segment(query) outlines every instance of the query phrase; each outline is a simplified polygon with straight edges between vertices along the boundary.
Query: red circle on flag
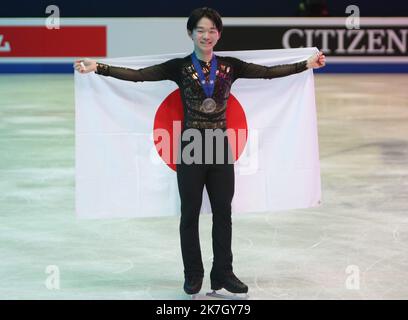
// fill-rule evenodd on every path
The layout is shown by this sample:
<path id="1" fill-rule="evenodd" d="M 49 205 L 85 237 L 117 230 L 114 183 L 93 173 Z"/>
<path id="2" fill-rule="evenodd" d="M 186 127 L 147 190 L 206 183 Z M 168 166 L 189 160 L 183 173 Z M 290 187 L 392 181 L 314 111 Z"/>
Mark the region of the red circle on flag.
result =
<path id="1" fill-rule="evenodd" d="M 172 170 L 176 171 L 176 164 L 178 144 L 182 126 L 184 115 L 180 89 L 176 89 L 166 97 L 160 105 L 155 115 L 154 121 L 153 134 L 154 141 L 157 152 L 163 160 Z M 227 102 L 226 116 L 228 139 L 233 153 L 234 161 L 238 160 L 244 149 L 246 144 L 248 133 L 247 123 L 245 113 L 239 101 L 231 94 Z"/>

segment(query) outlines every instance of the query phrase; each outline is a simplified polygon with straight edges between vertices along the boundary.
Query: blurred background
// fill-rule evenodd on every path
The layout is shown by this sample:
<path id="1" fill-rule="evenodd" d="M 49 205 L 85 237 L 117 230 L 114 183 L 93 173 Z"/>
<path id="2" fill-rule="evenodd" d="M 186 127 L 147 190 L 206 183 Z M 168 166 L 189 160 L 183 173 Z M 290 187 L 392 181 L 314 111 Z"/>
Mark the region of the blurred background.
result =
<path id="1" fill-rule="evenodd" d="M 211 6 L 222 14 L 225 27 L 216 51 L 317 47 L 327 55 L 327 67 L 314 71 L 318 122 L 323 200 L 319 208 L 233 217 L 234 229 L 233 237 L 234 267 L 237 275 L 250 286 L 250 296 L 255 299 L 405 299 L 408 295 L 408 117 L 408 1 L 291 0 L 271 1 L 253 0 L 248 2 L 167 0 L 146 1 L 2 1 L 0 8 L 0 299 L 187 299 L 181 288 L 183 281 L 177 217 L 159 218 L 80 221 L 75 215 L 75 113 L 73 63 L 76 58 L 88 57 L 99 59 L 132 56 L 192 52 L 192 44 L 186 33 L 187 17 L 195 7 Z M 205 269 L 209 270 L 211 263 L 211 216 L 203 216 L 199 225 Z M 207 276 L 203 287 L 210 289 Z"/>
<path id="2" fill-rule="evenodd" d="M 393 1 L 392 5 L 382 1 L 356 1 L 304 0 L 270 1 L 256 0 L 238 5 L 229 2 L 211 1 L 158 1 L 143 3 L 119 0 L 113 4 L 109 1 L 14 1 L 3 4 L 0 13 L 0 72 L 43 72 L 72 73 L 71 60 L 77 57 L 117 57 L 152 54 L 187 52 L 191 50 L 191 42 L 186 33 L 186 18 L 195 7 L 211 6 L 218 10 L 224 18 L 225 30 L 215 50 L 246 50 L 290 48 L 317 46 L 328 56 L 328 66 L 316 72 L 406 72 L 408 3 L 402 0 Z"/>

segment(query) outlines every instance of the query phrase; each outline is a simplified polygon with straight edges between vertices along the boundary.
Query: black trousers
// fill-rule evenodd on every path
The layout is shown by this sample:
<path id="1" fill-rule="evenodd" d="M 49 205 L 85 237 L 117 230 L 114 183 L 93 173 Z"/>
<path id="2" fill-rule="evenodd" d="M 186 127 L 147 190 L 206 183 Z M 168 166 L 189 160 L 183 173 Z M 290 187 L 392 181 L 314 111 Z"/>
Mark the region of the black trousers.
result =
<path id="1" fill-rule="evenodd" d="M 216 272 L 232 271 L 232 263 L 233 257 L 231 249 L 232 230 L 231 213 L 231 203 L 234 193 L 234 165 L 232 161 L 227 161 L 231 151 L 226 137 L 222 140 L 223 164 L 216 163 L 216 157 L 220 150 L 214 141 L 213 156 L 213 163 L 194 163 L 188 164 L 182 158 L 177 165 L 177 176 L 178 186 L 181 202 L 180 237 L 183 262 L 185 275 L 203 275 L 204 271 L 201 253 L 199 235 L 199 216 L 202 203 L 202 198 L 204 185 L 207 189 L 212 211 L 212 234 L 213 264 L 212 269 Z M 189 142 L 181 141 L 179 150 L 182 152 Z M 205 142 L 201 151 L 205 160 Z M 201 134 L 204 134 L 203 130 L 200 130 Z M 206 141 L 203 137 L 203 142 Z"/>

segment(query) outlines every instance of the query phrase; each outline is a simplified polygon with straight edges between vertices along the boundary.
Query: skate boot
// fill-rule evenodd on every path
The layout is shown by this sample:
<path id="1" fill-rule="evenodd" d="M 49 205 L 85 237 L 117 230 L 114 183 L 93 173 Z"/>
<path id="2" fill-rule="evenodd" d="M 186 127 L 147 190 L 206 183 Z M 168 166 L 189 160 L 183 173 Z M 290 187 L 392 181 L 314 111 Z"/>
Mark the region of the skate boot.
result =
<path id="1" fill-rule="evenodd" d="M 248 286 L 238 279 L 232 271 L 221 273 L 216 273 L 212 271 L 210 276 L 211 280 L 211 290 L 214 290 L 210 293 L 207 293 L 207 296 L 218 297 L 216 298 L 233 299 L 248 299 Z M 227 295 L 219 294 L 215 291 L 223 289 L 223 288 L 234 295 Z"/>
<path id="2" fill-rule="evenodd" d="M 187 275 L 186 277 L 185 275 L 184 290 L 185 292 L 190 295 L 194 295 L 198 293 L 201 289 L 203 280 L 203 276 L 197 275 Z"/>

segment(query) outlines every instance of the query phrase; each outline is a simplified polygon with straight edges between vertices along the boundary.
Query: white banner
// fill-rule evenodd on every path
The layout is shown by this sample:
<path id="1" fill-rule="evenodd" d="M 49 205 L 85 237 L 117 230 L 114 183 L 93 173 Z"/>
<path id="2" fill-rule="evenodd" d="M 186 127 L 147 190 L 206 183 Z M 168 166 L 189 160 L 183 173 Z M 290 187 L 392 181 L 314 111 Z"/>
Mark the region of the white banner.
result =
<path id="1" fill-rule="evenodd" d="M 154 119 L 160 105 L 177 87 L 175 83 L 167 81 L 137 83 L 94 74 L 75 74 L 76 144 L 76 213 L 79 218 L 108 218 L 166 216 L 179 214 L 180 202 L 177 187 L 176 172 L 166 165 L 156 150 L 153 138 Z M 291 76 L 269 80 L 259 79 L 238 79 L 233 86 L 230 92 L 239 102 L 244 110 L 248 129 L 248 139 L 243 153 L 235 165 L 235 193 L 233 204 L 233 213 L 265 212 L 312 207 L 320 204 L 321 194 L 320 171 L 313 71 L 308 70 Z M 233 56 L 246 61 L 268 66 L 302 61 L 317 52 L 316 48 L 222 52 L 216 52 L 220 56 Z M 137 69 L 189 54 L 188 53 L 153 56 L 109 59 L 102 61 L 109 64 Z M 210 212 L 210 207 L 205 190 L 202 212 Z"/>

